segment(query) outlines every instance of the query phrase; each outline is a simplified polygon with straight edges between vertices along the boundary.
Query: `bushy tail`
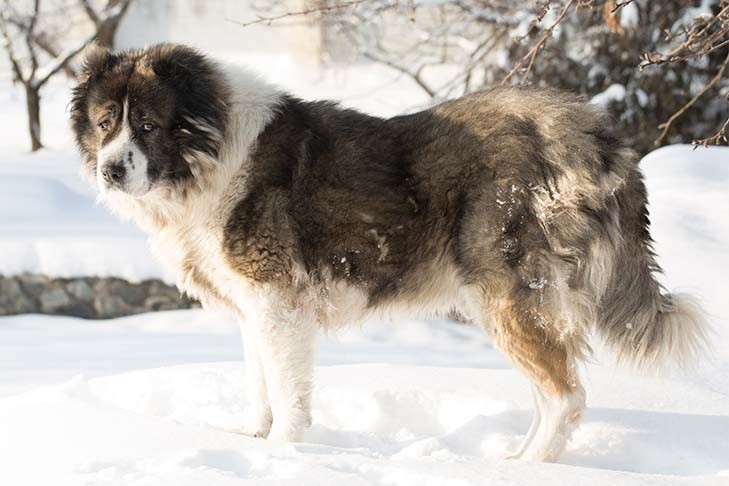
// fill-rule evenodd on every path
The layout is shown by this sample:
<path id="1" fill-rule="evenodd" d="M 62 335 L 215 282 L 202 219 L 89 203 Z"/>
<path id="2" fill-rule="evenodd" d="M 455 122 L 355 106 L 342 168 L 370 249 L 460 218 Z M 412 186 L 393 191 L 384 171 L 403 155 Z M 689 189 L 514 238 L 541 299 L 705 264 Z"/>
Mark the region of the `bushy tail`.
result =
<path id="1" fill-rule="evenodd" d="M 659 294 L 655 300 L 634 303 L 637 307 L 618 322 L 613 319 L 603 320 L 597 328 L 607 344 L 616 354 L 619 361 L 639 369 L 658 369 L 670 366 L 692 366 L 697 362 L 697 358 L 708 349 L 708 326 L 702 309 L 692 296 L 685 294 Z"/>
<path id="2" fill-rule="evenodd" d="M 616 194 L 621 238 L 616 247 L 607 288 L 602 296 L 597 326 L 597 331 L 614 351 L 621 362 L 640 368 L 662 368 L 673 365 L 688 366 L 696 364 L 699 356 L 708 350 L 709 327 L 703 311 L 694 298 L 687 294 L 667 294 L 655 278 L 662 271 L 655 261 L 649 229 L 646 192 L 640 173 L 636 166 L 626 179 L 625 187 Z"/>

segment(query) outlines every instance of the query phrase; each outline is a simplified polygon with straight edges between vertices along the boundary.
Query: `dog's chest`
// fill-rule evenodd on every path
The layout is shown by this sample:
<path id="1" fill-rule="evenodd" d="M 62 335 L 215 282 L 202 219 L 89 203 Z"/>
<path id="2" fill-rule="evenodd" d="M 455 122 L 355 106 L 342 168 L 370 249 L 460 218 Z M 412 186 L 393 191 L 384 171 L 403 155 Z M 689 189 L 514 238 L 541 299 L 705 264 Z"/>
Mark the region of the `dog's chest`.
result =
<path id="1" fill-rule="evenodd" d="M 222 228 L 217 228 L 213 225 L 199 225 L 167 229 L 152 237 L 153 249 L 160 259 L 171 265 L 176 274 L 178 287 L 187 294 L 200 300 L 205 308 L 224 308 L 238 314 L 243 314 L 246 307 L 250 306 L 257 298 L 257 292 L 247 279 L 232 268 L 223 253 Z"/>

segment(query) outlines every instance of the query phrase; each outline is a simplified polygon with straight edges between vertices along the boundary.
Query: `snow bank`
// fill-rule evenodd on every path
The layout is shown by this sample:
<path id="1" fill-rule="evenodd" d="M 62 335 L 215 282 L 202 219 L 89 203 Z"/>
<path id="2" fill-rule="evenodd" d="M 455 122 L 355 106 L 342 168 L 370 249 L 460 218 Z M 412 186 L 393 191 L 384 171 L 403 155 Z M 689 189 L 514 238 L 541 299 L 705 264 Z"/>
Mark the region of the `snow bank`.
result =
<path id="1" fill-rule="evenodd" d="M 566 484 L 724 484 L 729 474 L 729 443 L 725 440 L 729 425 L 729 397 L 680 383 L 616 376 L 611 372 L 591 372 L 591 387 L 596 390 L 583 425 L 570 444 L 560 465 L 536 464 L 501 459 L 506 451 L 514 449 L 530 423 L 529 397 L 524 385 L 511 370 L 452 369 L 387 365 L 355 365 L 320 368 L 314 403 L 314 424 L 300 444 L 279 445 L 226 432 L 240 426 L 245 402 L 242 382 L 244 367 L 236 363 L 218 363 L 138 371 L 107 378 L 88 380 L 79 377 L 64 384 L 0 400 L 0 451 L 4 464 L 0 471 L 0 482 L 19 486 L 29 484 L 179 485 L 286 484 L 352 485 L 391 484 L 401 485 Z M 652 396 L 691 395 L 693 404 L 660 403 L 657 411 Z M 624 397 L 632 397 L 632 406 L 621 403 Z"/>
<path id="2" fill-rule="evenodd" d="M 321 336 L 313 409 L 313 424 L 300 444 L 278 445 L 233 433 L 242 423 L 246 402 L 243 354 L 236 323 L 226 314 L 197 310 L 154 313 L 101 322 L 32 315 L 0 318 L 0 398 L 0 485 L 208 485 L 257 484 L 382 485 L 583 484 L 725 484 L 729 477 L 729 346 L 719 349 L 720 364 L 705 363 L 703 374 L 657 378 L 639 376 L 595 363 L 582 370 L 589 405 L 581 428 L 574 434 L 559 464 L 532 464 L 502 459 L 516 448 L 528 428 L 532 414 L 529 384 L 494 350 L 480 328 L 440 321 L 373 322 L 329 336 Z"/>

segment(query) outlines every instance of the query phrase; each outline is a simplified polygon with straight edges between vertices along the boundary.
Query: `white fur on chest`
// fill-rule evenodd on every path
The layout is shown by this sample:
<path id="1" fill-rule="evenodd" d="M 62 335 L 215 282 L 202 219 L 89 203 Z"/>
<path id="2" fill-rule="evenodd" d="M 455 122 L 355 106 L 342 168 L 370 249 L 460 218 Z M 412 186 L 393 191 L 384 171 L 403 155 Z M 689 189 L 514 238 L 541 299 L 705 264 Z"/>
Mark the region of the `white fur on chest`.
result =
<path id="1" fill-rule="evenodd" d="M 195 215 L 183 225 L 166 228 L 153 235 L 150 239 L 152 250 L 159 259 L 172 268 L 176 275 L 176 283 L 180 290 L 200 300 L 205 308 L 224 308 L 244 317 L 258 307 L 259 293 L 244 277 L 234 271 L 228 263 L 224 254 L 223 225 L 218 218 L 212 217 L 210 221 L 202 221 L 202 215 Z"/>
<path id="2" fill-rule="evenodd" d="M 261 295 L 244 277 L 234 271 L 227 262 L 224 253 L 224 226 L 235 204 L 245 195 L 250 151 L 257 137 L 274 115 L 275 108 L 281 100 L 281 92 L 237 66 L 219 63 L 231 89 L 230 116 L 223 147 L 217 160 L 212 160 L 198 154 L 187 154 L 196 160 L 191 166 L 195 179 L 187 198 L 181 198 L 176 190 L 153 190 L 138 200 L 114 191 L 108 192 L 101 197 L 115 212 L 134 220 L 149 234 L 152 250 L 160 261 L 175 272 L 179 289 L 199 299 L 205 307 L 224 307 L 239 315 L 251 314 L 259 310 Z"/>

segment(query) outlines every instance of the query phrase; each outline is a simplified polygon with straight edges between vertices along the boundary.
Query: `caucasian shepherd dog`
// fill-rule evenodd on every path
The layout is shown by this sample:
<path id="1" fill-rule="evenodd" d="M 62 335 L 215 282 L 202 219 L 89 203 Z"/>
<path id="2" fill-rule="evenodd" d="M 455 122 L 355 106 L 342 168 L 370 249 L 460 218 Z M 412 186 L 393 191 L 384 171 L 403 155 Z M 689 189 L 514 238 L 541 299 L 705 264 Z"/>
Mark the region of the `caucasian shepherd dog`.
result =
<path id="1" fill-rule="evenodd" d="M 316 328 L 335 328 L 380 312 L 446 313 L 454 311 L 488 331 L 494 342 L 533 383 L 536 408 L 534 421 L 515 457 L 555 461 L 581 416 L 586 398 L 578 376 L 578 363 L 589 355 L 588 336 L 594 330 L 625 361 L 643 366 L 693 357 L 706 339 L 700 310 L 685 296 L 665 293 L 655 278 L 659 270 L 652 251 L 645 189 L 635 154 L 624 146 L 604 111 L 570 94 L 527 88 L 498 88 L 448 101 L 418 113 L 384 119 L 341 108 L 335 102 L 298 100 L 241 70 L 213 61 L 193 49 L 176 45 L 161 45 L 140 50 L 112 53 L 95 47 L 88 52 L 71 104 L 72 127 L 87 171 L 96 180 L 101 200 L 148 232 L 157 255 L 177 270 L 179 288 L 209 307 L 223 307 L 240 317 L 254 408 L 242 433 L 282 441 L 298 441 L 309 424 Z"/>

